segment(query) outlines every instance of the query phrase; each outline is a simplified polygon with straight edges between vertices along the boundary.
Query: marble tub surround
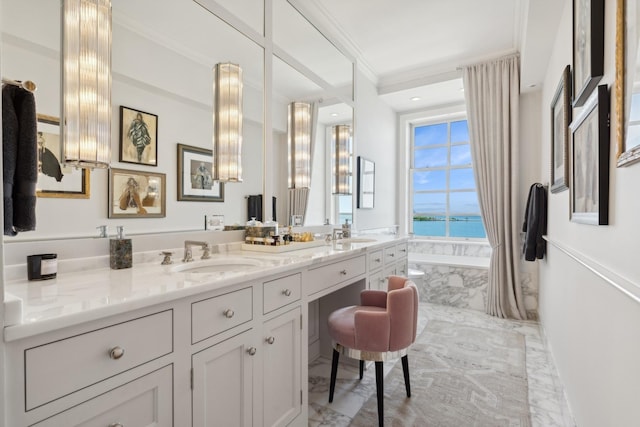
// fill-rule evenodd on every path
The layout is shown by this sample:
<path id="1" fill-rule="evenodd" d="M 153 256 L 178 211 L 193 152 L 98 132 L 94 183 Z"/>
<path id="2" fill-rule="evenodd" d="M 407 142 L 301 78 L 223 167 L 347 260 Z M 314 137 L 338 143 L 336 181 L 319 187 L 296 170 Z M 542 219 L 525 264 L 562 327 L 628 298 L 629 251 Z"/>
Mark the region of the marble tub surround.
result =
<path id="1" fill-rule="evenodd" d="M 408 245 L 409 253 L 437 255 L 445 255 L 469 257 L 475 257 L 490 258 L 492 251 L 488 242 L 484 241 L 457 241 L 426 239 L 418 239 L 414 238 L 409 241 Z"/>
<path id="2" fill-rule="evenodd" d="M 409 242 L 409 268 L 425 271 L 424 282 L 421 291 L 421 301 L 463 308 L 468 308 L 484 311 L 486 303 L 486 289 L 488 281 L 488 269 L 492 250 L 488 242 L 478 241 L 451 241 L 413 238 Z M 527 316 L 528 320 L 538 320 L 538 311 L 537 263 L 525 262 L 521 259 L 520 278 Z"/>
<path id="3" fill-rule="evenodd" d="M 232 264 L 240 258 L 250 259 L 255 267 L 224 271 L 198 272 L 180 271 L 174 267 L 180 264 L 179 251 L 174 256 L 174 265 L 161 265 L 160 249 L 134 254 L 133 268 L 120 270 L 111 270 L 108 265 L 109 259 L 108 254 L 102 256 L 65 260 L 70 264 L 83 265 L 82 269 L 67 271 L 60 267 L 56 279 L 38 282 L 26 281 L 26 274 L 20 278 L 6 281 L 5 292 L 21 300 L 22 317 L 19 323 L 5 326 L 5 340 L 9 341 L 157 304 L 242 283 L 293 270 L 362 253 L 371 248 L 377 248 L 400 239 L 393 236 L 377 236 L 370 241 L 350 244 L 347 248 L 334 242 L 322 246 L 279 254 L 267 254 L 239 250 L 241 242 L 224 243 L 213 247 L 211 261 Z M 108 240 L 101 239 L 108 248 Z M 188 265 L 198 265 L 199 260 Z"/>

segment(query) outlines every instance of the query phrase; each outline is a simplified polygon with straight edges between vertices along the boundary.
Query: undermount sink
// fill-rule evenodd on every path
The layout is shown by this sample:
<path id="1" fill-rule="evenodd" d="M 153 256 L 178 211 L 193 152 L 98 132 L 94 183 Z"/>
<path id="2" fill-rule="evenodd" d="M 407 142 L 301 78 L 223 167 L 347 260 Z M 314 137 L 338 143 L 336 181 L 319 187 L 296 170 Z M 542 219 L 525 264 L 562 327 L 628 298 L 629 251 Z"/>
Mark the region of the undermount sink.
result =
<path id="1" fill-rule="evenodd" d="M 336 243 L 346 244 L 355 243 L 368 243 L 377 242 L 377 240 L 376 239 L 368 238 L 359 238 L 355 237 L 357 238 L 349 238 L 339 239 Z"/>
<path id="2" fill-rule="evenodd" d="M 173 272 L 204 273 L 215 273 L 236 272 L 249 271 L 269 264 L 261 260 L 248 258 L 220 258 L 218 259 L 213 259 L 196 261 L 173 266 L 169 269 Z"/>

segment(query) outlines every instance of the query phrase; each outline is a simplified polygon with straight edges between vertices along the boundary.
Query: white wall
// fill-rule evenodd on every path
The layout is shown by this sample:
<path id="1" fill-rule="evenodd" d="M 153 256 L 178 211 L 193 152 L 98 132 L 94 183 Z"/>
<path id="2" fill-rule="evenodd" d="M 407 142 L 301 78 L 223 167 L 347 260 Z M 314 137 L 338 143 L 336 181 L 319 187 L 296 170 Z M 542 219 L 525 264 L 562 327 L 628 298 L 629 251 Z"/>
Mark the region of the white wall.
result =
<path id="1" fill-rule="evenodd" d="M 374 209 L 354 209 L 355 225 L 357 229 L 387 227 L 398 223 L 397 214 L 398 187 L 397 182 L 397 160 L 399 145 L 398 141 L 396 116 L 393 110 L 378 97 L 376 88 L 360 71 L 357 76 L 356 95 L 354 154 L 354 175 L 356 171 L 355 163 L 359 155 L 375 162 L 375 190 Z M 355 195 L 356 187 L 355 179 L 353 189 Z"/>
<path id="2" fill-rule="evenodd" d="M 540 264 L 540 318 L 577 424 L 581 426 L 624 426 L 637 425 L 640 414 L 639 398 L 640 386 L 640 304 L 613 287 L 611 283 L 626 287 L 633 294 L 640 297 L 640 272 L 637 246 L 640 236 L 637 218 L 640 213 L 640 199 L 637 188 L 640 177 L 640 164 L 618 169 L 615 165 L 615 126 L 611 126 L 609 226 L 594 226 L 575 223 L 569 220 L 569 191 L 549 195 L 548 237 L 557 246 L 550 245 L 546 260 Z M 549 177 L 550 116 L 548 110 L 563 68 L 572 62 L 572 2 L 565 1 L 564 12 L 543 86 L 541 127 L 543 131 L 539 149 L 542 161 L 540 166 L 541 176 Z M 605 74 L 601 83 L 608 84 L 612 92 L 615 72 L 615 1 L 607 1 L 605 15 Z M 611 123 L 615 123 L 615 100 L 612 99 Z"/>

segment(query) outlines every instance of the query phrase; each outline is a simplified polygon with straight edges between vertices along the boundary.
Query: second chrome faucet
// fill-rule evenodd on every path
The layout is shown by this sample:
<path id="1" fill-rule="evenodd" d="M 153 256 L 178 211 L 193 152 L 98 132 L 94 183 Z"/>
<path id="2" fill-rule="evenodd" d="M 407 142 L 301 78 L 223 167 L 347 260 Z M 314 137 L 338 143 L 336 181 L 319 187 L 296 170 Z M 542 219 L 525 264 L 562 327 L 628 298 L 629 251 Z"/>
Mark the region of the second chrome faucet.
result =
<path id="1" fill-rule="evenodd" d="M 196 241 L 186 240 L 184 243 L 184 255 L 183 262 L 189 262 L 193 261 L 193 257 L 192 248 L 194 246 L 200 246 L 203 252 L 202 253 L 201 260 L 210 259 L 210 247 L 208 243 L 204 241 Z"/>

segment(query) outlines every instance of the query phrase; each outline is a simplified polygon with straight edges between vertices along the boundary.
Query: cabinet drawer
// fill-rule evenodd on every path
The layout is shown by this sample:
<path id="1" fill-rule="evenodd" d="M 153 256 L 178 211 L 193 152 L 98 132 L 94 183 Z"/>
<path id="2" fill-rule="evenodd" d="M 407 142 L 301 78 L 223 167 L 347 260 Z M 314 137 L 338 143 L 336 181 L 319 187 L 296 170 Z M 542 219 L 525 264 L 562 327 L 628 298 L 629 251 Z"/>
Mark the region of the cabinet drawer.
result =
<path id="1" fill-rule="evenodd" d="M 264 298 L 263 303 L 263 313 L 267 313 L 284 306 L 292 302 L 299 300 L 301 296 L 301 273 L 291 275 L 263 283 Z"/>
<path id="2" fill-rule="evenodd" d="M 379 272 L 373 274 L 369 276 L 369 289 L 374 290 L 387 290 L 385 276 L 383 271 L 379 271 Z"/>
<path id="3" fill-rule="evenodd" d="M 405 242 L 399 244 L 395 246 L 396 259 L 400 260 L 398 259 L 406 258 L 408 254 L 408 244 L 409 243 Z"/>
<path id="4" fill-rule="evenodd" d="M 203 300 L 192 304 L 192 344 L 196 343 L 210 337 L 249 321 L 252 320 L 252 310 L 253 306 L 252 293 L 251 287 Z"/>
<path id="5" fill-rule="evenodd" d="M 27 411 L 142 364 L 172 352 L 173 348 L 173 335 L 172 330 L 173 310 L 162 312 L 118 324 L 25 350 L 25 381 L 26 407 Z"/>
<path id="6" fill-rule="evenodd" d="M 403 260 L 396 263 L 396 275 L 406 277 L 408 277 L 408 264 L 406 259 Z"/>
<path id="7" fill-rule="evenodd" d="M 369 271 L 372 271 L 382 267 L 383 265 L 383 250 L 377 250 L 370 253 L 368 253 L 368 261 Z"/>
<path id="8" fill-rule="evenodd" d="M 393 246 L 385 247 L 384 250 L 384 261 L 386 265 L 388 265 L 395 262 L 397 256 L 396 253 L 396 247 L 395 245 Z"/>
<path id="9" fill-rule="evenodd" d="M 149 427 L 169 427 L 173 424 L 172 364 L 160 369 L 117 388 L 34 425 L 40 427 L 74 426 L 81 427 L 116 426 L 114 425 Z"/>
<path id="10" fill-rule="evenodd" d="M 334 263 L 313 269 L 308 270 L 310 274 L 309 295 L 318 292 L 335 285 L 352 279 L 365 273 L 365 254 L 358 257 Z"/>

